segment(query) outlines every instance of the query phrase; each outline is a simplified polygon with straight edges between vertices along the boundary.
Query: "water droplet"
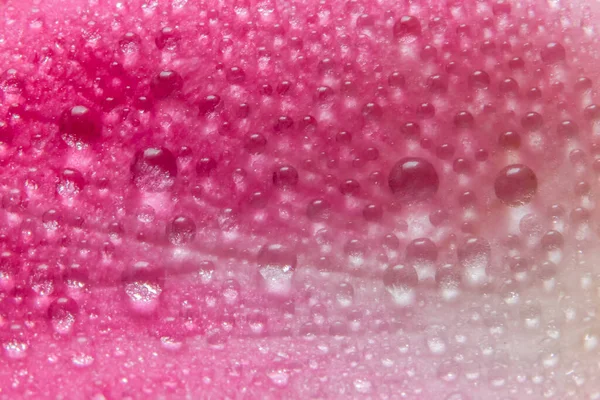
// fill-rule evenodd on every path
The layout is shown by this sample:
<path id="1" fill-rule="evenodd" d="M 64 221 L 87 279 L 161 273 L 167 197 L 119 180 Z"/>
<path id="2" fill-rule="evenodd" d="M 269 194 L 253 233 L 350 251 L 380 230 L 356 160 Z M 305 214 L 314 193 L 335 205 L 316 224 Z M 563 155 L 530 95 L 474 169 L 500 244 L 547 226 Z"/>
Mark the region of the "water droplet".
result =
<path id="1" fill-rule="evenodd" d="M 434 105 L 430 103 L 425 102 L 427 103 L 422 103 L 417 106 L 416 111 L 417 116 L 421 119 L 430 119 L 434 117 L 436 111 Z"/>
<path id="2" fill-rule="evenodd" d="M 155 40 L 155 43 L 158 49 L 163 50 L 163 49 L 174 50 L 177 46 L 178 43 L 181 39 L 181 34 L 178 29 L 166 26 L 162 28 L 159 32 Z"/>
<path id="3" fill-rule="evenodd" d="M 499 91 L 505 95 L 514 94 L 518 93 L 519 89 L 518 83 L 513 79 L 511 78 L 505 78 L 499 85 Z"/>
<path id="4" fill-rule="evenodd" d="M 353 383 L 354 387 L 356 391 L 362 394 L 367 394 L 372 392 L 372 384 L 369 380 L 365 379 L 355 379 Z"/>
<path id="5" fill-rule="evenodd" d="M 321 199 L 314 199 L 307 207 L 307 214 L 308 218 L 314 221 L 323 221 L 328 220 L 331 216 L 332 211 L 331 208 L 331 204 L 327 200 Z"/>
<path id="6" fill-rule="evenodd" d="M 122 52 L 127 54 L 134 53 L 138 52 L 141 44 L 141 38 L 135 33 L 131 32 L 127 32 L 120 38 L 119 43 L 119 47 Z"/>
<path id="7" fill-rule="evenodd" d="M 174 245 L 179 246 L 187 244 L 193 241 L 196 235 L 196 225 L 192 219 L 188 217 L 184 216 L 177 216 L 167 227 L 167 236 L 169 241 Z"/>
<path id="8" fill-rule="evenodd" d="M 418 36 L 421 34 L 421 25 L 419 21 L 416 17 L 412 16 L 403 16 L 397 21 L 395 23 L 393 27 L 393 34 L 395 38 L 403 39 Z"/>
<path id="9" fill-rule="evenodd" d="M 475 88 L 479 88 L 484 89 L 489 87 L 491 81 L 490 77 L 487 72 L 481 70 L 477 70 L 472 73 L 469 77 L 469 83 L 470 87 Z"/>
<path id="10" fill-rule="evenodd" d="M 283 115 L 279 117 L 278 118 L 273 128 L 275 132 L 285 132 L 291 130 L 294 124 L 294 122 L 292 118 L 288 116 Z"/>
<path id="11" fill-rule="evenodd" d="M 141 190 L 152 192 L 160 192 L 165 191 L 174 185 L 177 174 L 177 166 L 176 159 L 172 153 L 166 148 L 147 148 L 137 153 L 131 168 L 132 176 L 134 184 Z"/>
<path id="12" fill-rule="evenodd" d="M 429 199 L 435 195 L 439 186 L 439 180 L 437 172 L 431 163 L 424 159 L 415 157 L 409 157 L 400 160 L 391 169 L 388 180 L 390 188 L 397 198 L 408 203 L 423 201 Z"/>
<path id="13" fill-rule="evenodd" d="M 492 10 L 494 15 L 498 16 L 503 15 L 507 15 L 511 13 L 511 4 L 503 0 L 502 0 L 495 2 L 492 6 Z"/>
<path id="14" fill-rule="evenodd" d="M 529 203 L 537 191 L 538 185 L 537 178 L 534 172 L 528 167 L 522 164 L 513 164 L 502 169 L 498 174 L 495 180 L 494 186 L 496 195 L 501 201 L 507 205 L 515 207 Z"/>
<path id="15" fill-rule="evenodd" d="M 100 117 L 96 112 L 82 105 L 77 105 L 63 112 L 60 117 L 59 124 L 59 128 L 62 139 L 70 146 L 76 147 L 80 147 L 85 144 L 91 143 L 99 139 L 102 134 L 102 125 Z"/>
<path id="16" fill-rule="evenodd" d="M 212 94 L 208 95 L 199 101 L 198 105 L 199 115 L 201 116 L 205 116 L 217 110 L 221 103 L 221 98 L 217 95 Z M 244 107 L 244 110 L 247 110 L 247 107 Z M 247 112 L 245 115 L 247 116 Z"/>
<path id="17" fill-rule="evenodd" d="M 542 237 L 540 242 L 543 249 L 547 251 L 556 249 L 560 249 L 564 244 L 564 240 L 563 235 L 559 232 L 554 230 L 550 230 L 545 233 Z"/>
<path id="18" fill-rule="evenodd" d="M 138 261 L 130 269 L 126 271 L 123 277 L 124 285 L 124 291 L 127 296 L 131 309 L 136 312 L 142 314 L 151 314 L 156 310 L 159 304 L 159 299 L 163 290 L 164 272 L 163 270 L 145 261 Z"/>
<path id="19" fill-rule="evenodd" d="M 437 269 L 435 276 L 436 284 L 442 299 L 449 301 L 456 299 L 460 295 L 461 277 L 460 272 L 453 265 L 446 265 Z"/>
<path id="20" fill-rule="evenodd" d="M 167 71 L 162 71 L 153 78 L 150 84 L 150 89 L 154 97 L 158 99 L 163 99 L 182 89 L 183 87 L 183 79 L 177 72 L 170 70 L 165 70 Z"/>
<path id="21" fill-rule="evenodd" d="M 299 179 L 297 170 L 293 166 L 285 165 L 278 168 L 273 174 L 273 182 L 275 186 L 283 188 L 289 187 L 293 187 L 297 184 Z"/>
<path id="22" fill-rule="evenodd" d="M 391 87 L 396 88 L 400 88 L 404 87 L 405 83 L 405 78 L 400 72 L 396 71 L 390 74 L 388 78 L 388 85 Z"/>
<path id="23" fill-rule="evenodd" d="M 58 194 L 64 197 L 72 197 L 76 195 L 84 189 L 85 183 L 83 176 L 80 172 L 74 169 L 67 168 L 63 170 L 59 178 L 56 188 Z"/>
<path id="24" fill-rule="evenodd" d="M 267 141 L 265 137 L 259 133 L 255 133 L 247 136 L 245 143 L 245 149 L 251 154 L 259 154 L 261 153 L 266 149 Z"/>
<path id="25" fill-rule="evenodd" d="M 246 75 L 244 71 L 240 67 L 234 66 L 227 70 L 226 74 L 226 78 L 229 83 L 234 84 L 242 84 L 246 79 Z"/>
<path id="26" fill-rule="evenodd" d="M 10 338 L 2 343 L 5 355 L 9 358 L 15 360 L 23 359 L 27 356 L 29 347 L 30 347 L 27 341 L 22 338 L 23 334 L 23 327 L 20 325 L 14 324 L 9 327 L 9 332 Z"/>
<path id="27" fill-rule="evenodd" d="M 256 336 L 264 336 L 267 334 L 268 326 L 268 317 L 260 312 L 256 311 L 251 314 L 247 317 L 247 323 L 250 330 L 250 333 Z"/>
<path id="28" fill-rule="evenodd" d="M 356 180 L 352 179 L 347 179 L 341 183 L 339 188 L 341 193 L 345 195 L 356 195 L 360 190 L 360 185 Z"/>
<path id="29" fill-rule="evenodd" d="M 521 120 L 521 124 L 523 128 L 529 131 L 533 131 L 537 130 L 541 128 L 543 124 L 543 118 L 539 113 L 535 112 L 529 112 L 523 116 Z"/>
<path id="30" fill-rule="evenodd" d="M 553 42 L 549 42 L 541 51 L 541 57 L 543 62 L 547 64 L 554 64 L 559 62 L 565 60 L 566 56 L 566 52 L 564 47 L 559 43 Z"/>
<path id="31" fill-rule="evenodd" d="M 50 322 L 55 332 L 63 335 L 68 334 L 72 331 L 79 308 L 75 300 L 64 296 L 58 298 L 51 303 L 48 309 L 48 315 L 50 319 Z"/>
<path id="32" fill-rule="evenodd" d="M 573 121 L 569 120 L 565 120 L 560 122 L 557 128 L 557 133 L 563 137 L 569 138 L 573 137 L 577 135 L 579 131 L 578 125 Z"/>
<path id="33" fill-rule="evenodd" d="M 367 204 L 363 209 L 363 217 L 364 217 L 366 221 L 375 222 L 377 222 L 381 220 L 383 216 L 383 209 L 380 205 L 374 204 Z"/>
<path id="34" fill-rule="evenodd" d="M 415 299 L 415 288 L 417 287 L 419 280 L 416 270 L 411 266 L 397 265 L 392 267 L 388 267 L 383 274 L 383 282 L 387 290 L 396 304 L 403 306 L 407 306 L 413 304 Z"/>
<path id="35" fill-rule="evenodd" d="M 516 132 L 512 131 L 507 131 L 502 133 L 499 137 L 499 142 L 498 142 L 500 146 L 506 149 L 518 149 L 521 144 L 521 139 L 520 135 Z"/>
<path id="36" fill-rule="evenodd" d="M 18 95 L 22 93 L 25 89 L 25 82 L 22 77 L 20 73 L 15 69 L 12 68 L 5 71 L 0 77 L 0 90 L 6 94 L 13 95 Z"/>
<path id="37" fill-rule="evenodd" d="M 472 127 L 474 123 L 474 119 L 472 115 L 472 114 L 467 111 L 460 111 L 455 115 L 453 120 L 454 124 L 457 128 L 465 129 L 470 128 Z"/>
<path id="38" fill-rule="evenodd" d="M 452 360 L 445 360 L 438 366 L 437 373 L 437 377 L 441 380 L 445 382 L 452 382 L 456 380 L 459 376 L 460 372 L 460 365 L 456 362 Z"/>
<path id="39" fill-rule="evenodd" d="M 336 293 L 336 299 L 338 303 L 341 307 L 348 307 L 353 304 L 354 296 L 354 288 L 349 283 L 343 282 L 337 286 Z"/>
<path id="40" fill-rule="evenodd" d="M 45 212 L 42 216 L 42 222 L 44 226 L 47 230 L 53 231 L 59 228 L 62 222 L 62 215 L 58 211 L 54 209 L 50 209 Z"/>
<path id="41" fill-rule="evenodd" d="M 47 264 L 39 264 L 30 272 L 29 281 L 29 285 L 32 291 L 37 295 L 41 297 L 51 296 L 56 291 L 58 284 L 57 280 L 58 278 L 58 271 Z"/>
<path id="42" fill-rule="evenodd" d="M 458 249 L 457 252 L 458 260 L 460 264 L 464 269 L 464 274 L 466 279 L 470 284 L 477 285 L 485 283 L 486 277 L 486 268 L 489 268 L 491 257 L 491 247 L 488 241 L 479 237 L 471 237 L 466 239 Z"/>
<path id="43" fill-rule="evenodd" d="M 280 244 L 269 244 L 262 247 L 257 256 L 257 262 L 259 266 L 259 273 L 263 280 L 264 288 L 269 294 L 287 296 L 291 290 L 292 280 L 297 261 L 297 257 L 295 253 L 285 246 Z"/>

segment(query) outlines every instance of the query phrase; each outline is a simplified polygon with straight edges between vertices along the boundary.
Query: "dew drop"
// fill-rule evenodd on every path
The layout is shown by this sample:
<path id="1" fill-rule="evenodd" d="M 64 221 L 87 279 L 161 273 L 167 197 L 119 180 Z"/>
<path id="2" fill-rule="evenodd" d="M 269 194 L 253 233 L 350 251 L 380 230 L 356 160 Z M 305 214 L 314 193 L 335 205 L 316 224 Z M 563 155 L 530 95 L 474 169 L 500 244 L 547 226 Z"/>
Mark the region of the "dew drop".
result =
<path id="1" fill-rule="evenodd" d="M 419 202 L 430 199 L 437 193 L 439 185 L 439 180 L 437 172 L 431 163 L 424 159 L 416 157 L 410 157 L 399 160 L 391 169 L 388 180 L 389 186 L 393 194 L 402 201 L 408 203 Z"/>
<path id="2" fill-rule="evenodd" d="M 396 88 L 400 88 L 404 87 L 405 83 L 405 78 L 400 72 L 396 71 L 390 74 L 388 78 L 388 85 L 391 87 Z"/>
<path id="3" fill-rule="evenodd" d="M 159 300 L 160 296 L 163 291 L 162 285 L 164 278 L 164 272 L 158 268 L 145 261 L 139 261 L 134 264 L 130 270 L 126 271 L 123 278 L 124 282 L 124 291 L 128 298 L 130 307 L 134 312 L 142 314 L 151 314 L 156 310 L 159 304 Z"/>
<path id="4" fill-rule="evenodd" d="M 383 274 L 383 283 L 395 303 L 401 306 L 408 306 L 414 303 L 415 299 L 415 288 L 417 287 L 419 280 L 417 272 L 413 266 L 397 265 L 388 267 Z"/>
<path id="5" fill-rule="evenodd" d="M 518 149 L 521 144 L 521 138 L 519 133 L 512 131 L 507 131 L 502 133 L 499 137 L 498 143 L 502 147 L 506 149 Z"/>
<path id="6" fill-rule="evenodd" d="M 296 267 L 297 261 L 297 256 L 292 250 L 281 244 L 267 244 L 262 247 L 257 256 L 257 262 L 259 266 L 259 273 L 262 279 L 263 287 L 266 292 L 272 295 L 281 296 L 287 296 L 291 292 L 293 273 Z"/>
<path id="7" fill-rule="evenodd" d="M 554 64 L 559 62 L 565 60 L 566 56 L 566 52 L 564 47 L 560 43 L 554 42 L 549 42 L 541 51 L 541 57 L 543 62 L 547 64 Z"/>
<path id="8" fill-rule="evenodd" d="M 183 79 L 177 72 L 170 70 L 165 70 L 167 71 L 162 71 L 153 78 L 150 84 L 150 88 L 152 93 L 155 98 L 159 99 L 163 99 L 182 89 L 183 87 Z"/>
<path id="9" fill-rule="evenodd" d="M 543 120 L 542 116 L 538 113 L 534 112 L 529 112 L 523 116 L 521 120 L 521 124 L 523 128 L 529 131 L 533 131 L 537 130 L 541 128 L 543 124 Z"/>
<path id="10" fill-rule="evenodd" d="M 79 308 L 75 300 L 69 297 L 59 297 L 51 303 L 48 309 L 48 316 L 53 329 L 56 332 L 63 335 L 68 334 L 72 331 Z"/>
<path id="11" fill-rule="evenodd" d="M 297 185 L 299 179 L 297 170 L 293 166 L 285 165 L 278 168 L 273 174 L 273 183 L 276 187 L 285 188 L 289 188 L 293 187 Z"/>
<path id="12" fill-rule="evenodd" d="M 157 48 L 161 50 L 166 49 L 171 50 L 175 49 L 178 43 L 181 39 L 181 34 L 178 29 L 166 26 L 159 31 L 155 41 Z"/>
<path id="13" fill-rule="evenodd" d="M 461 276 L 458 270 L 453 265 L 446 265 L 436 270 L 435 278 L 436 284 L 441 297 L 446 301 L 451 301 L 457 298 L 460 294 L 461 288 Z"/>
<path id="14" fill-rule="evenodd" d="M 479 285 L 485 282 L 486 276 L 486 269 L 489 267 L 491 259 L 491 247 L 489 243 L 486 239 L 479 237 L 470 237 L 465 240 L 457 250 L 458 261 L 464 269 L 464 276 L 469 284 Z"/>
<path id="15" fill-rule="evenodd" d="M 374 204 L 367 204 L 363 209 L 363 217 L 368 221 L 372 222 L 376 222 L 381 220 L 383 216 L 383 209 L 380 205 Z"/>
<path id="16" fill-rule="evenodd" d="M 538 184 L 536 175 L 530 168 L 522 164 L 512 164 L 502 169 L 496 177 L 494 184 L 495 194 L 501 201 L 507 205 L 515 207 L 529 203 L 537 192 Z"/>
<path id="17" fill-rule="evenodd" d="M 489 76 L 487 72 L 481 70 L 477 70 L 472 73 L 469 77 L 469 83 L 470 87 L 475 88 L 479 88 L 483 89 L 489 87 L 491 81 Z"/>
<path id="18" fill-rule="evenodd" d="M 245 149 L 251 154 L 261 154 L 266 149 L 267 141 L 265 137 L 259 133 L 255 133 L 247 136 L 245 143 Z"/>
<path id="19" fill-rule="evenodd" d="M 92 143 L 100 138 L 102 134 L 102 125 L 100 116 L 95 112 L 87 107 L 81 105 L 77 105 L 63 112 L 60 117 L 59 124 L 59 128 L 62 139 L 70 146 L 75 147 L 80 147 L 84 144 Z"/>
<path id="20" fill-rule="evenodd" d="M 59 178 L 56 188 L 58 194 L 64 197 L 72 197 L 76 195 L 84 189 L 85 183 L 83 176 L 78 170 L 68 168 L 63 170 Z"/>
<path id="21" fill-rule="evenodd" d="M 401 39 L 418 36 L 421 34 L 421 25 L 419 21 L 416 17 L 412 16 L 403 16 L 397 21 L 395 23 L 393 27 L 393 34 L 395 38 Z"/>
<path id="22" fill-rule="evenodd" d="M 244 71 L 240 67 L 234 66 L 227 70 L 226 74 L 226 78 L 229 83 L 234 84 L 242 84 L 246 79 L 246 75 Z"/>
<path id="23" fill-rule="evenodd" d="M 58 211 L 54 209 L 50 209 L 45 212 L 42 216 L 42 222 L 44 226 L 47 230 L 53 231 L 59 228 L 62 221 L 62 216 Z"/>
<path id="24" fill-rule="evenodd" d="M 167 235 L 168 239 L 173 245 L 180 246 L 187 244 L 193 241 L 196 235 L 196 225 L 192 219 L 188 217 L 184 216 L 178 216 L 168 225 L 167 230 Z"/>
<path id="25" fill-rule="evenodd" d="M 331 209 L 331 204 L 327 200 L 321 199 L 316 199 L 311 201 L 307 207 L 307 214 L 308 218 L 314 221 L 324 221 L 329 219 L 331 215 L 332 210 Z"/>
<path id="26" fill-rule="evenodd" d="M 131 167 L 133 183 L 141 190 L 149 192 L 159 192 L 166 191 L 174 185 L 177 174 L 177 166 L 176 159 L 172 153 L 166 148 L 147 148 L 137 153 Z"/>
<path id="27" fill-rule="evenodd" d="M 136 33 L 132 32 L 127 32 L 120 38 L 119 43 L 119 49 L 124 53 L 129 54 L 138 52 L 141 44 L 141 38 Z"/>
<path id="28" fill-rule="evenodd" d="M 349 307 L 353 304 L 354 296 L 354 288 L 348 283 L 344 282 L 339 284 L 336 290 L 336 299 L 339 305 L 344 308 Z"/>
<path id="29" fill-rule="evenodd" d="M 201 116 L 205 116 L 217 110 L 217 109 L 221 103 L 221 99 L 220 96 L 213 94 L 206 96 L 199 101 L 198 105 L 199 115 Z M 244 107 L 243 111 L 247 111 L 248 107 Z M 247 113 L 244 114 L 247 116 Z"/>

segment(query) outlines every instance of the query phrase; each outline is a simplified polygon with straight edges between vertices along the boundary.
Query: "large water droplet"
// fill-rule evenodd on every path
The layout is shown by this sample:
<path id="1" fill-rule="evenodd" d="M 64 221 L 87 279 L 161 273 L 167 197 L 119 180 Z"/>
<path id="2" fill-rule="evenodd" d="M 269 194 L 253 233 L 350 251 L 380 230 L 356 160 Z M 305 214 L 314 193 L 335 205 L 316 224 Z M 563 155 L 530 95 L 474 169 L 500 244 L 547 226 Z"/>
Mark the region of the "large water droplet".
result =
<path id="1" fill-rule="evenodd" d="M 183 245 L 191 242 L 194 240 L 196 233 L 196 225 L 192 219 L 185 216 L 177 216 L 167 227 L 167 236 L 169 241 L 173 244 L 177 246 Z"/>
<path id="2" fill-rule="evenodd" d="M 97 113 L 87 107 L 81 105 L 77 105 L 63 112 L 60 117 L 59 124 L 59 128 L 62 139 L 70 146 L 79 147 L 85 144 L 93 142 L 99 139 L 102 133 L 102 125 L 100 117 Z"/>
<path id="3" fill-rule="evenodd" d="M 174 185 L 177 174 L 177 166 L 176 159 L 172 153 L 166 148 L 148 148 L 137 153 L 131 168 L 133 182 L 139 189 L 150 192 L 159 192 L 167 190 Z"/>
<path id="4" fill-rule="evenodd" d="M 542 61 L 548 64 L 553 64 L 562 61 L 566 58 L 566 52 L 564 47 L 559 43 L 555 42 L 551 42 L 546 45 L 541 51 L 541 55 Z"/>
<path id="5" fill-rule="evenodd" d="M 79 308 L 76 302 L 71 298 L 63 296 L 58 298 L 51 303 L 48 309 L 48 317 L 50 318 L 50 322 L 54 331 L 60 334 L 68 334 L 72 331 Z"/>
<path id="6" fill-rule="evenodd" d="M 84 189 L 85 183 L 83 176 L 78 170 L 68 168 L 63 170 L 59 178 L 59 181 L 56 188 L 58 194 L 64 197 L 72 197 L 76 195 Z"/>
<path id="7" fill-rule="evenodd" d="M 419 21 L 416 17 L 412 16 L 403 16 L 394 24 L 393 29 L 393 34 L 395 38 L 405 39 L 407 38 L 419 36 L 421 33 L 421 25 Z"/>
<path id="8" fill-rule="evenodd" d="M 397 162 L 390 171 L 388 181 L 390 188 L 395 195 L 397 197 L 403 201 L 408 203 L 421 201 L 429 199 L 435 195 L 439 187 L 439 180 L 437 172 L 431 163 L 424 159 L 415 157 L 408 157 Z"/>
<path id="9" fill-rule="evenodd" d="M 464 269 L 464 276 L 467 282 L 473 285 L 480 285 L 486 282 L 486 270 L 490 264 L 491 256 L 491 247 L 487 240 L 479 237 L 470 237 L 464 241 L 457 251 L 458 261 Z"/>
<path id="10" fill-rule="evenodd" d="M 166 98 L 176 92 L 181 90 L 183 87 L 183 80 L 181 76 L 175 71 L 168 70 L 166 71 L 162 71 L 153 78 L 150 84 L 150 88 L 151 92 L 155 98 L 160 99 Z"/>
<path id="11" fill-rule="evenodd" d="M 287 166 L 282 166 L 277 169 L 273 174 L 273 182 L 275 186 L 280 187 L 294 187 L 298 182 L 298 172 L 294 167 L 285 165 Z"/>
<path id="12" fill-rule="evenodd" d="M 494 186 L 496 195 L 501 201 L 510 206 L 520 206 L 529 203 L 537 191 L 538 185 L 537 178 L 534 172 L 528 166 L 521 164 L 513 164 L 502 169 L 498 174 L 495 180 Z"/>
<path id="13" fill-rule="evenodd" d="M 415 289 L 418 284 L 419 280 L 416 270 L 412 266 L 396 265 L 386 269 L 383 276 L 383 282 L 388 292 L 392 297 L 393 301 L 397 304 L 403 306 L 407 306 L 413 304 L 415 297 Z"/>
<path id="14" fill-rule="evenodd" d="M 136 312 L 142 314 L 150 314 L 154 312 L 158 306 L 159 302 L 159 298 L 163 290 L 162 288 L 164 277 L 164 271 L 153 265 L 145 261 L 138 261 L 124 275 L 123 279 L 124 283 L 124 290 L 129 302 L 131 309 Z"/>
<path id="15" fill-rule="evenodd" d="M 283 296 L 288 295 L 291 289 L 293 274 L 297 261 L 297 256 L 292 250 L 281 244 L 269 244 L 262 247 L 257 256 L 257 262 L 259 266 L 259 273 L 263 281 L 264 288 L 269 294 Z"/>

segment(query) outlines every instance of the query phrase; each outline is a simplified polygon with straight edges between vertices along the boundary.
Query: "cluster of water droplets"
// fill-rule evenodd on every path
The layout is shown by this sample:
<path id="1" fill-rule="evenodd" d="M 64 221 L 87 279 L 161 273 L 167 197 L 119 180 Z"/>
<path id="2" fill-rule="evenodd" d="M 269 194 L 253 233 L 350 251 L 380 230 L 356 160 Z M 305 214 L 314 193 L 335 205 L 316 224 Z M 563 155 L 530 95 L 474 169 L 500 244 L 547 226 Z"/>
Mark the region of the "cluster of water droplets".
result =
<path id="1" fill-rule="evenodd" d="M 166 351 L 176 352 L 198 339 L 215 352 L 246 339 L 302 338 L 299 348 L 317 349 L 318 356 L 304 362 L 323 376 L 315 395 L 328 383 L 320 366 L 332 354 L 344 354 L 334 362 L 355 367 L 349 386 L 330 389 L 338 395 L 403 392 L 418 399 L 423 356 L 431 358 L 437 384 L 447 400 L 471 398 L 456 385 L 484 386 L 500 394 L 594 397 L 590 380 L 595 369 L 566 355 L 569 345 L 593 354 L 598 342 L 591 295 L 598 285 L 589 248 L 597 237 L 595 193 L 600 154 L 595 138 L 600 117 L 591 79 L 579 67 L 576 36 L 558 29 L 559 20 L 541 21 L 533 8 L 525 10 L 505 2 L 482 3 L 479 9 L 454 1 L 446 7 L 319 3 L 305 9 L 263 3 L 256 11 L 242 0 L 236 7 L 196 8 L 178 22 L 143 31 L 120 20 L 111 34 L 60 36 L 40 50 L 21 49 L 30 56 L 22 67 L 8 66 L 0 79 L 4 118 L 0 121 L 3 229 L 0 233 L 0 318 L 4 356 L 15 360 L 27 358 L 35 329 L 43 323 L 54 341 L 72 341 L 71 364 L 88 368 L 95 359 L 85 327 L 110 334 L 121 323 L 139 332 L 151 331 Z M 286 388 L 299 368 L 287 366 L 266 371 L 267 386 Z M 521 333 L 539 352 L 532 361 L 521 343 L 517 352 L 506 348 Z M 560 344 L 560 337 L 576 324 L 582 333 L 581 343 Z M 574 377 L 566 390 L 551 382 L 561 367 Z M 522 373 L 506 366 L 517 361 L 535 366 Z M 372 339 L 356 344 L 353 338 L 371 336 L 390 343 L 391 350 Z M 158 5 L 144 4 L 144 12 L 156 16 Z M 545 310 L 535 298 L 549 300 L 555 309 Z M 63 94 L 49 93 L 58 81 L 65 86 Z M 35 17 L 35 29 L 54 29 Z M 66 61 L 76 66 L 67 80 Z M 390 378 L 401 373 L 406 385 Z"/>

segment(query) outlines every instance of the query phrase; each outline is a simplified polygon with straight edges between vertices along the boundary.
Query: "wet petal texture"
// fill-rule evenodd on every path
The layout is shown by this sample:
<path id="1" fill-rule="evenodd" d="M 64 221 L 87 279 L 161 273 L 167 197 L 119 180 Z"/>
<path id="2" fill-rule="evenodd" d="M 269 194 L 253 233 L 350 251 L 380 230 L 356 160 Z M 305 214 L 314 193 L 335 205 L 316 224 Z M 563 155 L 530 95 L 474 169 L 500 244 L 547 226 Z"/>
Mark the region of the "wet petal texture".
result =
<path id="1" fill-rule="evenodd" d="M 109 399 L 133 398 L 214 399 L 346 398 L 444 400 L 599 399 L 599 228 L 600 128 L 598 6 L 566 1 L 485 1 L 299 0 L 172 1 L 4 0 L 0 12 L 0 399 L 39 398 Z"/>

